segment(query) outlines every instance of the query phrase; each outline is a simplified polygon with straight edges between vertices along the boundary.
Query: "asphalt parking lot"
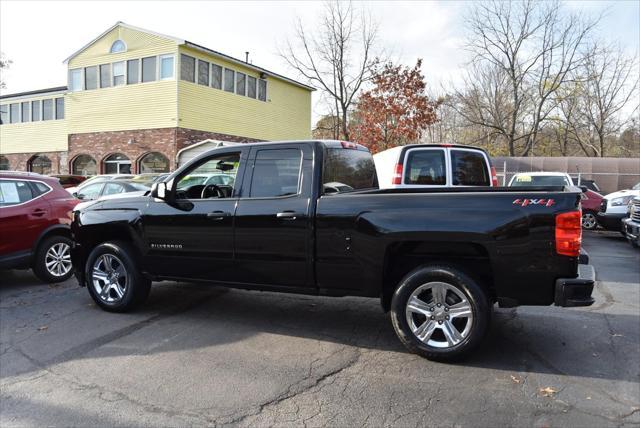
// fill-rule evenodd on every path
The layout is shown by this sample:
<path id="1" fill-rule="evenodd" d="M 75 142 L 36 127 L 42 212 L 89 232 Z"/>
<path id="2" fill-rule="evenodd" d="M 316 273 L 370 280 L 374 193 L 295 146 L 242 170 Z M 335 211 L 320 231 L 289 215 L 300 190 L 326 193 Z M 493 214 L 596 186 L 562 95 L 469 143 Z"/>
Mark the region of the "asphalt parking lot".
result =
<path id="1" fill-rule="evenodd" d="M 470 426 L 640 426 L 640 251 L 633 249 L 616 233 L 594 232 L 586 234 L 584 244 L 597 271 L 596 305 L 588 308 L 525 307 L 514 309 L 496 309 L 489 338 L 473 357 L 456 365 L 431 362 L 406 352 L 395 336 L 387 315 L 381 311 L 378 300 L 351 298 L 326 298 L 230 290 L 191 284 L 157 283 L 145 307 L 132 314 L 110 314 L 96 308 L 86 290 L 71 280 L 55 286 L 40 285 L 30 272 L 0 272 L 0 426 L 46 425 L 51 426 L 174 426 L 178 425 L 375 426 L 453 425 Z"/>

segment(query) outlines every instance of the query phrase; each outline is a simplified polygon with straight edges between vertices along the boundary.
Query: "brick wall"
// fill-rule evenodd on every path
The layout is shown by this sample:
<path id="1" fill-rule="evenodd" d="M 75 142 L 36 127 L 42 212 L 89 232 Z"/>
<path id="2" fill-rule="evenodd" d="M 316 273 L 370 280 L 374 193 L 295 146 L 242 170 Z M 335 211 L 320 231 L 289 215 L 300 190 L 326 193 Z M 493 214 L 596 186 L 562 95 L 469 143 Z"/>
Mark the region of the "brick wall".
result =
<path id="1" fill-rule="evenodd" d="M 51 162 L 51 174 L 62 174 L 67 173 L 67 156 L 66 152 L 42 152 L 37 155 L 42 155 L 48 157 Z M 28 169 L 29 160 L 33 158 L 36 154 L 32 153 L 19 153 L 17 154 L 3 154 L 2 156 L 6 157 L 9 161 L 9 169 L 17 171 L 27 171 Z"/>
<path id="2" fill-rule="evenodd" d="M 72 134 L 68 137 L 68 152 L 50 152 L 41 154 L 48 156 L 52 163 L 52 173 L 69 173 L 73 159 L 79 155 L 91 155 L 98 166 L 98 173 L 104 173 L 103 161 L 112 154 L 121 153 L 130 159 L 132 173 L 138 173 L 138 162 L 146 154 L 152 152 L 159 152 L 168 158 L 172 171 L 176 166 L 176 155 L 179 150 L 201 141 L 209 139 L 246 143 L 250 142 L 263 141 L 249 138 L 183 128 L 160 128 L 153 129 Z M 10 162 L 10 169 L 23 171 L 27 170 L 27 162 L 35 154 L 31 153 L 22 153 L 20 154 L 5 154 Z"/>

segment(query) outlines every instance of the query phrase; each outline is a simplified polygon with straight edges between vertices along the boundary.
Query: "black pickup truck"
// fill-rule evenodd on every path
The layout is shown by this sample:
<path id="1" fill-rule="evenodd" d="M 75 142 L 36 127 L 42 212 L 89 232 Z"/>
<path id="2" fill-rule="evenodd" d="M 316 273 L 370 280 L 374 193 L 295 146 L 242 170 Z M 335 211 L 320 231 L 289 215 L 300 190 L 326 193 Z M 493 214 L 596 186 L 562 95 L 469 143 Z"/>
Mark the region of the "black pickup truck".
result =
<path id="1" fill-rule="evenodd" d="M 466 354 L 482 340 L 488 327 L 493 303 L 506 307 L 528 305 L 591 306 L 594 270 L 579 264 L 581 237 L 580 194 L 579 188 L 490 188 L 378 189 L 374 162 L 366 147 L 336 140 L 245 144 L 212 150 L 177 170 L 147 193 L 78 204 L 72 226 L 72 259 L 77 278 L 101 308 L 115 312 L 128 311 L 147 298 L 152 280 L 202 281 L 239 288 L 335 296 L 363 296 L 380 298 L 384 311 L 390 311 L 392 324 L 400 340 L 412 351 L 432 359 L 447 360 Z M 407 169 L 404 174 L 421 173 Z"/>

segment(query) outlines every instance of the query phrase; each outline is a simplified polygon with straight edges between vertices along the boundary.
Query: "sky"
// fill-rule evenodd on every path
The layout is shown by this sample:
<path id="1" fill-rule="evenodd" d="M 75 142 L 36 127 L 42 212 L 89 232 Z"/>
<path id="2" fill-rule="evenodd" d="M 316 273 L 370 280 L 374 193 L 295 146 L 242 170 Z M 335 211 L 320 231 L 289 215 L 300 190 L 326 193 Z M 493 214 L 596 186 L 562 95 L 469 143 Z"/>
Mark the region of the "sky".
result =
<path id="1" fill-rule="evenodd" d="M 313 31 L 324 3 L 313 1 L 109 1 L 50 1 L 0 0 L 0 51 L 14 63 L 2 76 L 7 86 L 2 94 L 66 85 L 65 59 L 118 21 L 187 40 L 242 59 L 245 51 L 250 51 L 250 61 L 257 65 L 295 79 L 299 78 L 278 54 L 278 48 L 293 36 L 293 25 L 299 17 L 308 31 Z M 418 57 L 423 59 L 423 72 L 430 87 L 435 89 L 459 83 L 469 55 L 462 48 L 465 35 L 462 20 L 471 3 L 462 1 L 399 2 L 383 1 L 354 2 L 356 7 L 366 9 L 379 24 L 378 45 L 396 61 L 412 66 Z M 640 0 L 621 1 L 569 1 L 564 5 L 567 9 L 595 16 L 604 12 L 599 36 L 608 42 L 619 43 L 632 54 L 640 52 Z M 322 107 L 316 94 L 314 98 L 314 117 L 321 113 Z"/>

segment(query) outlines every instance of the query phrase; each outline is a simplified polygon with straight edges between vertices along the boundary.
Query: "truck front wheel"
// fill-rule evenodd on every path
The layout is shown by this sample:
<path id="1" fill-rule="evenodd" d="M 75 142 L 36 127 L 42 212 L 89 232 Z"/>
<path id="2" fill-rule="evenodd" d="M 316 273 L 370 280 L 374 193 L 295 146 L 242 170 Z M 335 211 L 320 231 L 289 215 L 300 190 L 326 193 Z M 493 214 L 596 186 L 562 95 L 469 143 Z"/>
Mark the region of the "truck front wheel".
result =
<path id="1" fill-rule="evenodd" d="M 431 360 L 446 361 L 457 359 L 466 355 L 480 343 L 486 334 L 490 321 L 490 309 L 489 300 L 484 290 L 471 278 L 457 269 L 445 265 L 422 266 L 404 277 L 395 291 L 391 302 L 391 320 L 397 336 L 408 349 Z"/>
<path id="2" fill-rule="evenodd" d="M 151 282 L 140 273 L 136 261 L 135 253 L 128 243 L 116 241 L 103 243 L 97 246 L 90 254 L 87 260 L 86 268 L 87 288 L 92 298 L 102 309 L 112 312 L 127 312 L 145 301 L 149 294 Z"/>

